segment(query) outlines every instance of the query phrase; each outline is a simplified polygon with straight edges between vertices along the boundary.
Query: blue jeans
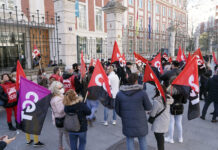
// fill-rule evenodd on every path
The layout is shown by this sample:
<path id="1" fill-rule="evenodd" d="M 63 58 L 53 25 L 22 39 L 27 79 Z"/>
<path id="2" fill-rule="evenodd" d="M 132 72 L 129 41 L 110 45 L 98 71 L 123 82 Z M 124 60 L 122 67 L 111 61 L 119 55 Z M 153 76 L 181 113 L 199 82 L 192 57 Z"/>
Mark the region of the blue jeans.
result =
<path id="1" fill-rule="evenodd" d="M 104 107 L 104 121 L 107 121 L 108 119 L 108 115 L 109 111 L 108 113 L 109 109 L 106 107 Z M 116 113 L 114 108 L 113 111 L 113 120 L 116 120 Z"/>
<path id="2" fill-rule="evenodd" d="M 99 101 L 95 100 L 95 101 L 87 99 L 87 105 L 88 107 L 91 111 L 91 115 L 87 116 L 87 120 L 88 119 L 92 120 L 95 116 L 95 111 L 96 113 L 99 103 Z"/>
<path id="3" fill-rule="evenodd" d="M 179 139 L 183 139 L 183 134 L 182 136 L 183 132 L 182 123 L 182 119 L 183 115 L 171 115 L 170 118 L 170 124 L 168 133 L 169 135 L 168 137 L 171 139 L 173 139 L 174 133 L 174 129 L 175 123 L 178 131 L 178 137 Z"/>
<path id="4" fill-rule="evenodd" d="M 87 132 L 81 132 L 77 133 L 69 132 L 70 143 L 71 149 L 72 150 L 85 150 L 86 142 L 86 138 Z M 79 147 L 77 147 L 78 143 L 78 138 L 79 140 Z"/>
<path id="5" fill-rule="evenodd" d="M 142 136 L 144 137 L 137 137 L 139 142 L 140 150 L 147 150 L 146 136 Z M 134 146 L 134 137 L 126 137 L 127 150 L 134 150 L 135 149 Z"/>
<path id="6" fill-rule="evenodd" d="M 0 106 L 4 106 L 4 101 L 0 100 Z"/>

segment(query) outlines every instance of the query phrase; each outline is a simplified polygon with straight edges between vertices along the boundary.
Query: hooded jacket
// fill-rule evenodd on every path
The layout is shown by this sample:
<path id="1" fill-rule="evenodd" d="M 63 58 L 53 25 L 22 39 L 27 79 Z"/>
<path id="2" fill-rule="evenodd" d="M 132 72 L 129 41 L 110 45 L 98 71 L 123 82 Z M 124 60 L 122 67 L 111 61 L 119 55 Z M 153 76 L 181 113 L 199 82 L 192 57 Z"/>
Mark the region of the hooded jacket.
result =
<path id="1" fill-rule="evenodd" d="M 206 88 L 208 92 L 208 98 L 216 103 L 218 103 L 218 75 L 214 75 L 213 77 L 209 79 L 207 83 Z"/>
<path id="2" fill-rule="evenodd" d="M 66 114 L 75 113 L 79 116 L 78 117 L 80 124 L 80 131 L 78 132 L 86 132 L 87 130 L 87 123 L 86 116 L 90 115 L 91 114 L 91 110 L 89 109 L 85 103 L 83 103 L 83 98 L 81 97 L 77 97 L 77 100 L 73 103 L 72 104 L 72 105 L 65 106 L 64 109 L 64 110 Z"/>
<path id="3" fill-rule="evenodd" d="M 174 101 L 172 97 L 171 96 L 167 96 L 170 98 L 167 98 L 166 102 L 166 106 L 164 106 L 162 99 L 162 97 L 158 96 L 159 97 L 154 98 L 153 106 L 152 110 L 150 114 L 151 117 L 155 117 L 158 114 L 165 108 L 165 110 L 157 117 L 152 125 L 152 126 L 151 130 L 156 133 L 166 133 L 168 131 L 170 120 L 170 106 Z"/>
<path id="4" fill-rule="evenodd" d="M 148 126 L 147 119 L 145 111 L 150 111 L 152 107 L 146 92 L 142 90 L 144 85 L 140 85 L 136 84 L 137 85 L 124 85 L 120 87 L 120 91 L 118 93 L 116 97 L 115 104 L 115 109 L 117 114 L 121 117 L 122 121 L 123 134 L 128 137 L 139 137 L 144 136 L 148 134 Z"/>

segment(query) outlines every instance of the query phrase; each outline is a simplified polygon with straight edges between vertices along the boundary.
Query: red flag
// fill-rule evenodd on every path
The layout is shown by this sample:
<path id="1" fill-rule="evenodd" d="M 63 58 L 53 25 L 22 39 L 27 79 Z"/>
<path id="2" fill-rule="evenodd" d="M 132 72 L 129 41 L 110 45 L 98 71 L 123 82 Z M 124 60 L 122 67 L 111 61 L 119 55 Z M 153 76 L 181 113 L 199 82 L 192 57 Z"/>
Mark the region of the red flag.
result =
<path id="1" fill-rule="evenodd" d="M 112 53 L 111 63 L 118 61 L 120 61 L 120 58 L 122 58 L 118 45 L 116 41 L 115 41 L 113 49 L 113 55 Z"/>
<path id="2" fill-rule="evenodd" d="M 122 59 L 122 64 L 125 65 L 126 65 L 126 61 L 125 54 L 123 52 Z"/>
<path id="3" fill-rule="evenodd" d="M 163 70 L 161 62 L 161 53 L 159 53 L 151 62 L 151 66 L 156 67 L 161 74 L 163 73 Z"/>
<path id="4" fill-rule="evenodd" d="M 26 78 L 25 72 L 24 71 L 18 59 L 17 63 L 16 74 L 16 89 L 19 90 L 20 78 L 21 76 L 25 78 Z"/>
<path id="5" fill-rule="evenodd" d="M 196 50 L 192 56 L 192 57 L 194 56 L 198 57 L 197 58 L 198 65 L 203 65 L 204 63 L 204 61 L 200 48 Z"/>
<path id="6" fill-rule="evenodd" d="M 215 54 L 214 50 L 212 53 L 214 62 L 216 64 L 218 64 Z"/>
<path id="7" fill-rule="evenodd" d="M 169 59 L 167 54 L 165 53 L 161 56 L 167 60 Z"/>
<path id="8" fill-rule="evenodd" d="M 185 59 L 182 51 L 180 45 L 179 47 L 178 54 L 177 55 L 177 59 L 176 59 L 178 62 L 185 61 Z"/>
<path id="9" fill-rule="evenodd" d="M 189 63 L 189 64 L 185 66 L 185 68 L 183 70 L 172 83 L 172 84 L 179 85 L 190 86 L 194 91 L 198 93 L 199 91 L 199 86 L 198 69 L 197 59 L 195 56 Z"/>
<path id="10" fill-rule="evenodd" d="M 134 52 L 134 53 L 136 64 L 144 63 L 145 64 L 149 61 L 142 56 Z"/>
<path id="11" fill-rule="evenodd" d="M 81 53 L 81 65 L 80 70 L 82 78 L 84 78 L 86 74 L 86 67 L 83 57 L 83 50 Z"/>
<path id="12" fill-rule="evenodd" d="M 171 64 L 172 61 L 172 58 L 170 56 L 168 60 Z"/>
<path id="13" fill-rule="evenodd" d="M 99 60 L 97 60 L 96 65 L 94 70 L 90 81 L 88 85 L 88 88 L 92 87 L 96 87 L 96 86 L 100 87 L 104 87 L 102 88 L 107 92 L 110 97 L 112 97 L 109 83 L 109 80 Z M 98 94 L 100 93 L 95 93 Z"/>
<path id="14" fill-rule="evenodd" d="M 190 53 L 189 51 L 188 57 L 186 63 L 187 65 L 188 63 L 189 62 L 190 62 L 192 58 L 191 54 Z"/>
<path id="15" fill-rule="evenodd" d="M 145 69 L 143 82 L 154 81 L 155 84 L 159 91 L 161 95 L 164 99 L 166 102 L 165 94 L 160 83 L 158 79 L 151 68 L 147 62 L 146 65 L 146 69 Z"/>
<path id="16" fill-rule="evenodd" d="M 96 62 L 92 57 L 90 64 L 88 65 L 91 66 L 95 66 Z"/>
<path id="17" fill-rule="evenodd" d="M 32 54 L 32 56 L 34 59 L 37 55 L 39 57 L 40 56 L 40 52 L 35 44 L 34 47 Z"/>
<path id="18" fill-rule="evenodd" d="M 187 61 L 187 57 L 186 57 L 184 49 L 183 50 L 183 54 L 182 52 L 184 59 L 184 61 L 188 62 Z"/>

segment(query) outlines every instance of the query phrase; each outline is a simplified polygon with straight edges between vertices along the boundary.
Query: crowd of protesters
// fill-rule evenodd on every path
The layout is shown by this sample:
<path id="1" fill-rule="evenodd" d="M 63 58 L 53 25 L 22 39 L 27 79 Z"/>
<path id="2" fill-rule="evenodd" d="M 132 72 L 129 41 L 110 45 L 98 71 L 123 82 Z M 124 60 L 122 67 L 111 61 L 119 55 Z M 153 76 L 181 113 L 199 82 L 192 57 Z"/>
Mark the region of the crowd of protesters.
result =
<path id="1" fill-rule="evenodd" d="M 86 77 L 82 78 L 79 64 L 74 64 L 71 66 L 66 66 L 64 72 L 57 66 L 55 66 L 52 74 L 49 78 L 44 69 L 39 69 L 37 80 L 38 84 L 50 89 L 53 95 L 50 103 L 52 111 L 53 124 L 57 128 L 58 136 L 58 146 L 59 150 L 63 150 L 63 137 L 64 135 L 67 143 L 72 150 L 85 150 L 86 142 L 86 137 L 88 126 L 92 127 L 93 123 L 96 119 L 96 113 L 100 103 L 104 104 L 104 121 L 103 125 L 108 127 L 109 123 L 108 114 L 111 110 L 113 114 L 112 119 L 112 125 L 116 125 L 117 114 L 122 120 L 123 134 L 126 136 L 127 150 L 134 150 L 134 138 L 138 138 L 139 142 L 140 150 L 146 150 L 146 136 L 148 133 L 148 120 L 153 119 L 151 129 L 154 133 L 157 143 L 158 150 L 164 150 L 164 142 L 174 143 L 174 125 L 178 131 L 178 142 L 183 143 L 183 134 L 182 119 L 184 111 L 184 104 L 186 104 L 189 97 L 190 90 L 186 87 L 177 85 L 172 87 L 171 82 L 178 76 L 184 67 L 184 63 L 180 63 L 176 61 L 169 62 L 162 57 L 162 64 L 164 72 L 161 76 L 157 68 L 151 67 L 157 77 L 161 82 L 167 99 L 164 104 L 163 98 L 156 87 L 153 101 L 149 99 L 146 90 L 146 84 L 142 81 L 144 72 L 143 71 L 146 66 L 133 65 L 131 62 L 127 62 L 125 67 L 120 66 L 119 62 L 111 64 L 110 59 L 106 62 L 101 60 L 102 65 L 108 77 L 112 95 L 110 110 L 104 102 L 100 101 L 91 93 L 87 93 L 87 88 L 95 67 L 90 65 L 87 69 Z M 212 70 L 207 64 L 205 67 L 199 66 L 200 85 L 200 100 L 204 97 L 205 103 L 202 113 L 201 118 L 205 120 L 207 110 L 210 104 L 214 102 L 214 109 L 212 123 L 217 122 L 216 117 L 218 114 L 218 66 L 215 67 L 213 77 Z M 15 78 L 8 73 L 1 75 L 0 94 L 0 105 L 5 108 L 7 116 L 7 121 L 9 130 L 14 131 L 19 128 L 16 121 L 16 114 L 18 93 L 15 87 Z M 76 114 L 81 128 L 75 132 L 67 132 L 63 125 L 65 116 Z M 34 135 L 34 141 L 30 139 L 30 134 L 26 134 L 27 144 L 34 142 L 34 146 L 42 146 L 44 144 L 38 140 L 38 136 Z M 4 147 L 13 140 L 9 140 L 7 136 L 0 138 L 0 147 Z M 16 127 L 12 124 L 12 111 L 14 115 Z M 153 83 L 148 83 L 153 85 Z"/>

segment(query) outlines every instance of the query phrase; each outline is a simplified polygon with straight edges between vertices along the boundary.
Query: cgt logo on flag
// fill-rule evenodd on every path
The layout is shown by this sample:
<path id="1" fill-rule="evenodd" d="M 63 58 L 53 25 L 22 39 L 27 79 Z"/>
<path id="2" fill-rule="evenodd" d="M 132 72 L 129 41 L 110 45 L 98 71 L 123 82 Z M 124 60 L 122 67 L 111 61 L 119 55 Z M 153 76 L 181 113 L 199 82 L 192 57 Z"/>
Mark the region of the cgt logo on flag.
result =
<path id="1" fill-rule="evenodd" d="M 47 112 L 50 102 L 51 96 L 51 92 L 47 89 L 36 84 L 22 77 L 20 79 L 20 84 L 19 97 L 17 109 L 17 122 L 22 125 L 22 130 L 26 133 L 38 135 L 40 135 L 42 128 Z"/>
<path id="2" fill-rule="evenodd" d="M 28 120 L 32 120 L 32 116 L 27 114 L 28 113 L 32 113 L 36 110 L 36 106 L 35 103 L 37 103 L 39 99 L 39 96 L 34 92 L 31 91 L 25 94 L 25 99 L 22 105 L 22 107 L 21 120 L 25 119 Z M 31 101 L 31 97 L 33 98 Z"/>

